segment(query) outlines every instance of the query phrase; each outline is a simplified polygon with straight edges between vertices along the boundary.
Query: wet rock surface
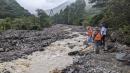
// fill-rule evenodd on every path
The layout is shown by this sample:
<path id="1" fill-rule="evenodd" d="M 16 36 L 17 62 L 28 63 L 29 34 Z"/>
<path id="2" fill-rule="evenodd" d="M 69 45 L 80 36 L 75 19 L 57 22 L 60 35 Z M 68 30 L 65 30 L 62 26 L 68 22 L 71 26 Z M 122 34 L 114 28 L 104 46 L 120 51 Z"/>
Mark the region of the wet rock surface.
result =
<path id="1" fill-rule="evenodd" d="M 64 69 L 63 69 L 61 73 L 130 73 L 130 48 L 125 45 L 120 44 L 116 42 L 110 42 L 110 41 L 107 43 L 108 47 L 107 45 L 108 50 L 107 51 L 103 51 L 102 47 L 100 50 L 100 54 L 95 54 L 94 50 L 91 50 L 90 52 L 86 52 L 74 51 L 67 54 L 70 56 L 75 56 L 75 58 L 73 64 Z"/>
<path id="2" fill-rule="evenodd" d="M 89 54 L 85 54 L 81 56 L 80 56 L 75 60 L 74 61 L 72 65 L 70 66 L 69 66 L 63 70 L 62 69 L 62 73 L 128 73 L 130 72 L 129 69 L 130 68 L 127 64 L 127 66 L 120 62 L 115 59 L 115 53 L 111 53 L 101 54 L 87 53 Z"/>
<path id="3" fill-rule="evenodd" d="M 74 26 L 74 28 L 73 27 L 73 26 L 68 25 L 56 24 L 58 25 L 53 25 L 53 26 L 49 28 L 45 28 L 44 30 L 40 31 L 24 30 L 8 30 L 4 32 L 3 31 L 0 35 L 0 60 L 1 62 L 6 61 L 8 61 L 16 59 L 21 57 L 25 55 L 31 54 L 32 52 L 39 51 L 44 51 L 44 47 L 45 47 L 52 43 L 53 42 L 54 42 L 58 40 L 64 39 L 71 38 L 75 37 L 75 35 L 69 36 L 69 34 L 71 34 L 69 30 L 65 30 L 67 29 L 78 29 L 79 33 L 81 31 L 83 31 L 83 28 L 78 26 Z M 77 31 L 77 30 L 73 30 L 73 31 Z M 77 28 L 81 28 L 79 29 Z"/>

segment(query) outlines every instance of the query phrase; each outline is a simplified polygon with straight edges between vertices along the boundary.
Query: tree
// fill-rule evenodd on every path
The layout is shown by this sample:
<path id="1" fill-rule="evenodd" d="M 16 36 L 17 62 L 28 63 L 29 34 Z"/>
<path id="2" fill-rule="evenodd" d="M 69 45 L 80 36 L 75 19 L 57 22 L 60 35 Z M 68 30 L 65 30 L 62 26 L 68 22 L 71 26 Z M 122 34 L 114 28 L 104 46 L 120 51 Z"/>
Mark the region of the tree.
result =
<path id="1" fill-rule="evenodd" d="M 103 8 L 106 7 L 107 3 L 111 0 L 89 0 L 89 3 L 93 3 L 94 4 L 93 7 Z"/>
<path id="2" fill-rule="evenodd" d="M 125 26 L 129 26 L 130 22 L 129 20 L 130 16 L 130 1 L 128 0 L 113 0 L 112 2 L 111 0 L 107 6 L 107 8 L 104 15 L 104 19 L 103 20 L 108 22 L 112 28 L 113 27 L 116 26 L 117 29 L 121 28 Z"/>
<path id="3" fill-rule="evenodd" d="M 50 26 L 51 22 L 51 20 L 49 16 L 41 9 L 38 9 L 36 10 L 38 15 L 39 21 L 39 23 L 41 26 L 42 27 Z"/>
<path id="4" fill-rule="evenodd" d="M 11 29 L 12 19 L 8 17 L 9 18 L 7 18 L 3 20 L 1 20 L 0 27 L 1 30 L 4 30 Z"/>
<path id="5" fill-rule="evenodd" d="M 54 22 L 58 23 L 69 24 L 78 25 L 82 22 L 79 22 L 83 19 L 81 18 L 84 18 L 86 4 L 84 0 L 76 0 L 76 2 L 72 4 L 71 5 L 66 7 L 63 11 L 61 10 L 59 14 L 54 15 L 53 19 L 54 21 Z"/>
<path id="6" fill-rule="evenodd" d="M 118 41 L 121 43 L 130 45 L 130 40 L 129 36 L 130 38 L 130 32 L 129 34 L 130 30 L 130 0 L 106 0 L 105 4 L 104 2 L 105 6 L 105 9 L 102 10 L 101 14 L 103 15 L 101 19 L 97 21 L 102 21 L 107 23 L 107 25 L 115 30 L 117 30 L 124 36 L 120 36 L 120 38 L 123 38 Z M 101 6 L 102 9 L 104 6 L 103 6 L 99 4 L 102 0 L 89 0 L 92 2 L 90 3 L 95 3 L 97 5 Z M 98 6 L 94 6 L 97 8 L 98 8 Z M 119 38 L 118 36 L 117 38 Z"/>

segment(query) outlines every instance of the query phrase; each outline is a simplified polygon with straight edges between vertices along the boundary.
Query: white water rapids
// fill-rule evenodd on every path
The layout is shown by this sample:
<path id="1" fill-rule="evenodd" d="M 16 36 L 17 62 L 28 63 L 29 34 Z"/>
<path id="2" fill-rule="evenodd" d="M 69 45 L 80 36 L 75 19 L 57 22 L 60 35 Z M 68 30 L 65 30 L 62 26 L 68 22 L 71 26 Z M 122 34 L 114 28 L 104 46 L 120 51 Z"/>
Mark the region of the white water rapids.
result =
<path id="1" fill-rule="evenodd" d="M 4 71 L 5 70 L 10 71 L 12 73 L 51 73 L 49 72 L 55 69 L 62 69 L 66 67 L 67 66 L 68 66 L 73 63 L 73 57 L 68 56 L 68 53 L 74 51 L 79 50 L 81 49 L 83 45 L 83 41 L 85 37 L 86 36 L 81 35 L 77 32 L 74 32 L 70 35 L 74 34 L 78 34 L 79 36 L 74 38 L 68 39 L 64 39 L 59 41 L 53 42 L 55 43 L 49 44 L 51 45 L 47 47 L 46 46 L 45 51 L 39 52 L 35 52 L 32 54 L 28 56 L 27 55 L 27 59 L 23 59 L 23 58 L 11 61 L 12 62 L 8 62 L 0 63 L 0 72 Z M 73 49 L 72 50 L 69 46 L 70 44 L 75 45 Z"/>

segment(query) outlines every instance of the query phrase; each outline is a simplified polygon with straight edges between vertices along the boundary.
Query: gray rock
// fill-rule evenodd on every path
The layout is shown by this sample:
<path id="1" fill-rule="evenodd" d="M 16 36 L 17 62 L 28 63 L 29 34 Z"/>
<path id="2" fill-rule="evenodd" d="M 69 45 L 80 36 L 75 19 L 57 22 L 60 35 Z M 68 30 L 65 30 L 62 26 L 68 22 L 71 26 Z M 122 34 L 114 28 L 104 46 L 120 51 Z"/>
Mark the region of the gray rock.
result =
<path id="1" fill-rule="evenodd" d="M 126 53 L 117 53 L 116 55 L 116 59 L 121 61 L 126 60 L 124 58 L 126 55 Z"/>
<path id="2" fill-rule="evenodd" d="M 77 45 L 73 44 L 69 43 L 71 44 L 68 44 L 68 47 L 72 49 Z"/>
<path id="3" fill-rule="evenodd" d="M 0 52 L 4 52 L 5 51 L 4 48 L 0 48 Z"/>
<path id="4" fill-rule="evenodd" d="M 104 54 L 106 53 L 102 54 L 98 54 L 90 53 L 86 55 L 79 56 L 79 58 L 74 60 L 74 63 L 70 66 L 69 66 L 61 71 L 63 72 L 61 73 L 129 73 L 128 70 L 130 68 L 129 66 L 127 70 L 126 67 L 122 66 L 119 66 L 119 63 L 115 63 L 116 59 L 114 61 L 115 55 L 116 54 L 110 54 L 112 53 Z"/>

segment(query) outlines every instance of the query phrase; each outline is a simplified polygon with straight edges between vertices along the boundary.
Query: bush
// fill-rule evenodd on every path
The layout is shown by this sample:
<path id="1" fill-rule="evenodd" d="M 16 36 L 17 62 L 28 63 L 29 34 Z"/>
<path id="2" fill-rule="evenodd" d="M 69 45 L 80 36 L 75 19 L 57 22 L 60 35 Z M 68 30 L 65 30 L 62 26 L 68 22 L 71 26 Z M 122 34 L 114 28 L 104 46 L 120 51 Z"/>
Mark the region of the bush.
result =
<path id="1" fill-rule="evenodd" d="M 90 23 L 94 25 L 95 26 L 97 26 L 100 22 L 103 17 L 103 14 L 97 14 L 99 15 L 95 15 L 90 21 Z"/>
<path id="2" fill-rule="evenodd" d="M 30 30 L 41 30 L 42 28 L 38 25 L 35 25 L 31 26 Z"/>
<path id="3" fill-rule="evenodd" d="M 11 19 L 12 18 L 1 19 L 0 22 L 0 30 L 14 29 L 21 30 L 39 30 L 45 27 L 47 27 L 51 26 L 51 20 L 48 16 L 46 19 L 45 17 L 43 22 L 42 20 L 40 21 L 38 17 L 32 16 L 29 17 L 23 17 Z"/>

